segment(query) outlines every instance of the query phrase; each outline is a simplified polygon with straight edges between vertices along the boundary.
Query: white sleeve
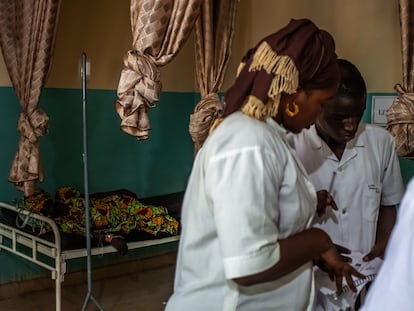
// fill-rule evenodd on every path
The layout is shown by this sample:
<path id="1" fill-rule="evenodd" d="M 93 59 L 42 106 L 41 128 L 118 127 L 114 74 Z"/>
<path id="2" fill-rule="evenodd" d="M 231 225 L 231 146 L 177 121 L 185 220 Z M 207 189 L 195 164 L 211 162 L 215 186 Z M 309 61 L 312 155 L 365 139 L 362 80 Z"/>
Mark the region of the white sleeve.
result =
<path id="1" fill-rule="evenodd" d="M 369 289 L 366 300 L 361 311 L 387 311 L 392 310 L 405 311 L 409 311 L 413 310 L 414 302 L 413 288 L 414 288 L 414 223 L 414 178 L 410 183 L 405 194 L 400 207 L 397 222 L 391 235 L 386 251 L 384 262 L 373 284 Z"/>
<path id="2" fill-rule="evenodd" d="M 230 279 L 249 275 L 264 271 L 274 265 L 279 260 L 278 227 L 279 208 L 278 210 L 279 189 L 282 176 L 283 165 L 276 167 L 275 155 L 258 147 L 247 147 L 243 149 L 229 153 L 218 158 L 213 159 L 206 171 L 207 193 L 213 201 L 215 223 L 222 254 L 226 277 Z"/>

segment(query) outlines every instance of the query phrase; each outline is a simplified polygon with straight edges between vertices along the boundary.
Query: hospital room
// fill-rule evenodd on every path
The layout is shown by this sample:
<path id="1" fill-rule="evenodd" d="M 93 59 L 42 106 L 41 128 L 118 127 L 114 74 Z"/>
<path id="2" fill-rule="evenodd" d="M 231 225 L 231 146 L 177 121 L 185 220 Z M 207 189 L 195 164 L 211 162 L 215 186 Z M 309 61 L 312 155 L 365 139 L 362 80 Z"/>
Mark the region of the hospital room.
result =
<path id="1" fill-rule="evenodd" d="M 363 310 L 412 310 L 414 301 L 407 288 L 414 280 L 414 274 L 403 269 L 413 264 L 414 233 L 410 227 L 414 198 L 414 161 L 414 3 L 410 0 L 120 0 L 20 0 L 0 2 L 0 299 L 0 310 L 113 310 L 173 311 L 178 310 L 240 311 Z"/>

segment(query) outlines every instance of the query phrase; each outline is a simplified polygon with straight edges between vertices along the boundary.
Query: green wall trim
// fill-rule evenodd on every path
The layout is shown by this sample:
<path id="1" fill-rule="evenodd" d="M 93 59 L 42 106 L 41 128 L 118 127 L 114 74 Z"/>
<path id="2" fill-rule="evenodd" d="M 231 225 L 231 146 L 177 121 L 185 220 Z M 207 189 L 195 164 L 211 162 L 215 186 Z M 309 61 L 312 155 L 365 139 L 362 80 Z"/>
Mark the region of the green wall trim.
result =
<path id="1" fill-rule="evenodd" d="M 193 156 L 193 145 L 188 129 L 190 116 L 199 99 L 199 93 L 162 92 L 158 104 L 148 112 L 151 124 L 150 138 L 146 141 L 140 141 L 120 130 L 120 119 L 114 108 L 116 97 L 116 90 L 87 90 L 88 163 L 89 193 L 122 189 L 128 189 L 134 192 L 140 197 L 147 197 L 176 192 L 184 190 L 192 166 Z M 42 91 L 39 106 L 49 115 L 49 133 L 40 139 L 42 163 L 44 167 L 45 180 L 38 185 L 53 195 L 59 187 L 70 186 L 82 191 L 84 187 L 83 168 L 82 89 L 47 88 Z M 13 89 L 9 87 L 0 87 L 0 139 L 2 147 L 0 151 L 0 201 L 10 203 L 23 195 L 8 180 L 11 164 L 17 149 L 19 137 L 17 130 L 17 122 L 20 111 L 19 103 Z M 0 284 L 49 276 L 48 271 L 19 257 L 4 251 L 0 251 Z M 154 247 L 129 254 L 130 258 L 165 252 L 176 246 L 175 244 Z M 86 263 L 81 260 L 75 260 L 67 266 L 69 271 L 82 269 Z M 94 258 L 94 265 L 103 265 L 109 260 L 116 260 L 115 255 Z"/>
<path id="2" fill-rule="evenodd" d="M 175 192 L 184 190 L 191 169 L 193 158 L 193 145 L 188 130 L 189 118 L 200 98 L 198 93 L 185 93 L 163 92 L 156 107 L 152 108 L 149 113 L 151 125 L 150 140 L 139 142 L 133 137 L 124 133 L 119 129 L 120 119 L 114 109 L 116 90 L 87 90 L 87 101 L 89 192 L 95 192 L 115 190 L 124 188 L 136 192 L 138 196 L 145 197 Z M 83 187 L 82 111 L 82 93 L 80 89 L 66 89 L 51 88 L 43 90 L 39 105 L 49 116 L 49 133 L 41 138 L 41 154 L 46 179 L 39 186 L 53 194 L 57 188 L 64 186 L 72 186 L 82 191 Z M 13 185 L 7 181 L 13 157 L 16 151 L 19 137 L 16 128 L 20 107 L 12 87 L 0 87 L 0 139 L 2 147 L 0 151 L 0 201 L 10 203 L 13 199 L 21 197 L 21 192 L 15 190 Z M 47 276 L 49 272 L 16 256 L 3 251 L 0 254 L 0 284 Z M 401 170 L 406 184 L 414 174 L 414 161 L 400 158 Z M 153 255 L 170 249 L 177 245 L 157 246 L 145 251 L 131 252 L 130 256 L 140 256 L 149 252 Z M 367 108 L 363 117 L 364 122 L 371 123 L 371 99 L 373 95 L 395 95 L 395 93 L 369 93 L 367 97 Z M 94 258 L 94 265 L 103 265 L 117 260 L 115 255 Z M 68 266 L 69 271 L 76 271 L 84 267 L 84 260 L 78 259 Z"/>
<path id="3" fill-rule="evenodd" d="M 138 196 L 145 197 L 175 192 L 184 190 L 193 160 L 193 144 L 188 131 L 189 118 L 200 96 L 196 93 L 183 93 L 163 92 L 156 106 L 148 111 L 151 124 L 150 138 L 146 141 L 140 141 L 120 130 L 120 119 L 114 108 L 114 102 L 116 98 L 116 90 L 88 90 L 87 95 L 88 161 L 89 192 L 97 192 L 115 190 L 124 188 L 136 192 Z M 81 190 L 84 188 L 83 177 L 82 93 L 80 89 L 43 89 L 39 105 L 49 116 L 49 133 L 40 139 L 41 149 L 41 158 L 44 169 L 45 181 L 38 185 L 53 194 L 61 186 L 71 186 Z M 1 106 L 0 139 L 3 145 L 0 154 L 0 201 L 9 202 L 22 195 L 7 181 L 11 164 L 17 148 L 19 138 L 16 128 L 20 108 L 13 89 L 9 87 L 0 87 Z"/>

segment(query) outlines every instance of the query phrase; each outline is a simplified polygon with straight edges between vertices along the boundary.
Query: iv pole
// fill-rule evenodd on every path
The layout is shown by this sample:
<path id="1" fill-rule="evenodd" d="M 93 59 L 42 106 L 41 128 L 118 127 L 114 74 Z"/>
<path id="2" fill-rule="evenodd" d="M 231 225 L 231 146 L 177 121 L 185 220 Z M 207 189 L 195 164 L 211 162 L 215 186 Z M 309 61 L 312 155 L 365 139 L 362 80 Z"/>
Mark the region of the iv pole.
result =
<path id="1" fill-rule="evenodd" d="M 95 298 L 92 293 L 92 284 L 91 261 L 91 247 L 90 212 L 89 200 L 88 179 L 87 152 L 87 143 L 86 110 L 86 83 L 87 73 L 86 54 L 82 51 L 81 58 L 81 67 L 82 89 L 83 127 L 83 156 L 84 178 L 85 211 L 86 240 L 87 254 L 87 284 L 88 288 L 87 292 L 82 309 L 82 311 L 85 310 L 90 300 L 95 304 L 100 311 L 104 311 Z"/>

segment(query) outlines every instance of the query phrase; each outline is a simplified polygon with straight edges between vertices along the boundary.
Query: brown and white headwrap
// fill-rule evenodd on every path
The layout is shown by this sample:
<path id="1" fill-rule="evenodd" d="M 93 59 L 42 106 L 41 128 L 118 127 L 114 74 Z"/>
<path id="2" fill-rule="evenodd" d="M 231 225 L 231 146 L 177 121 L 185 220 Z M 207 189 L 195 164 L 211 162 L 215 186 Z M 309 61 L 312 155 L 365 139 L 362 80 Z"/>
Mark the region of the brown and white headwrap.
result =
<path id="1" fill-rule="evenodd" d="M 331 35 L 327 32 L 318 28 L 313 22 L 307 19 L 291 20 L 285 27 L 261 40 L 254 48 L 249 50 L 243 58 L 238 70 L 235 82 L 225 94 L 225 105 L 221 118 L 217 119 L 211 130 L 218 126 L 222 119 L 234 112 L 241 109 L 243 113 L 254 118 L 261 120 L 268 116 L 276 116 L 282 93 L 293 94 L 300 88 L 309 89 L 318 89 L 331 88 L 338 84 L 340 75 L 337 63 L 337 56 L 335 52 L 335 44 Z"/>

